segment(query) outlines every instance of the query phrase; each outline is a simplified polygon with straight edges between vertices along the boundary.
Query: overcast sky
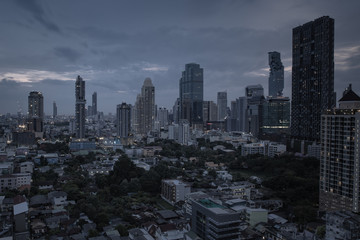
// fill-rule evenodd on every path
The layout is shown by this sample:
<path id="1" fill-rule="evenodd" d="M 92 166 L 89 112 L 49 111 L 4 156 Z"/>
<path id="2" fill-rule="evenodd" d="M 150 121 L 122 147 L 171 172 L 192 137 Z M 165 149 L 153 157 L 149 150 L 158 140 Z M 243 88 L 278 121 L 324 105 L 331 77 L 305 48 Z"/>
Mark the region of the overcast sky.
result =
<path id="1" fill-rule="evenodd" d="M 285 68 L 285 96 L 291 97 L 291 66 L 292 28 L 326 15 L 335 19 L 335 88 L 339 97 L 346 86 L 352 82 L 354 91 L 360 93 L 360 1 L 356 0 L 343 1 L 333 0 L 312 1 L 226 0 L 217 1 L 207 0 L 186 1 L 154 0 L 133 1 L 87 0 L 36 1 L 28 0 L 2 0 L 0 6 L 0 113 L 27 112 L 27 97 L 30 91 L 41 91 L 44 96 L 45 114 L 52 114 L 52 102 L 56 101 L 58 108 L 58 114 L 75 114 L 75 80 L 78 74 L 86 81 L 86 93 L 87 105 L 91 105 L 91 95 L 96 90 L 98 97 L 98 110 L 107 113 L 116 111 L 116 105 L 125 102 L 133 104 L 145 78 L 150 76 L 155 87 L 156 105 L 171 108 L 179 94 L 179 79 L 186 63 L 194 62 L 200 64 L 204 71 L 204 100 L 216 100 L 216 92 L 227 90 L 229 103 L 236 98 L 244 95 L 244 88 L 251 84 L 262 84 L 267 94 L 269 68 L 267 55 L 269 51 L 279 51 Z"/>

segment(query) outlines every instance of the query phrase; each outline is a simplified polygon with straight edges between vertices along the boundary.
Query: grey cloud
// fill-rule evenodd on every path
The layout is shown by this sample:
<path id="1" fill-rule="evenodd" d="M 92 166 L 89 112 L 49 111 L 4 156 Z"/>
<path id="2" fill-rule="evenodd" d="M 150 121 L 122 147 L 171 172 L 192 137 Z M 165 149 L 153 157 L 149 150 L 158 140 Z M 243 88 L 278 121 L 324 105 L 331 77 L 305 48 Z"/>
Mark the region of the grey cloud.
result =
<path id="1" fill-rule="evenodd" d="M 53 49 L 56 55 L 70 61 L 71 62 L 75 62 L 80 58 L 81 54 L 77 51 L 71 48 L 67 47 L 57 47 Z"/>
<path id="2" fill-rule="evenodd" d="M 44 10 L 38 1 L 34 0 L 16 0 L 16 3 L 21 7 L 32 14 L 33 18 L 47 29 L 54 32 L 61 33 L 61 31 L 57 24 L 53 23 L 46 15 Z"/>

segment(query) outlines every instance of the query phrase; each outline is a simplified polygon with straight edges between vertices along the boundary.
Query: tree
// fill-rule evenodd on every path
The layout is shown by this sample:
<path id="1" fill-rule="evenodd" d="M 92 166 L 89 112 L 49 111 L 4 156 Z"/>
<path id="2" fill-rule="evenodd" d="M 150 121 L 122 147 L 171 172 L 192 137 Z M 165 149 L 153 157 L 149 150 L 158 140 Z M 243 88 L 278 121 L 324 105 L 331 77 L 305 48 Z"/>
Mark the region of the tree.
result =
<path id="1" fill-rule="evenodd" d="M 129 234 L 129 233 L 125 226 L 121 224 L 117 225 L 115 228 L 119 233 L 121 236 L 121 237 L 128 236 Z"/>
<path id="2" fill-rule="evenodd" d="M 88 238 L 90 238 L 100 236 L 99 232 L 95 229 L 90 229 L 88 234 Z"/>
<path id="3" fill-rule="evenodd" d="M 217 176 L 217 175 L 216 171 L 213 169 L 212 169 L 208 171 L 208 175 L 214 178 L 215 180 Z"/>

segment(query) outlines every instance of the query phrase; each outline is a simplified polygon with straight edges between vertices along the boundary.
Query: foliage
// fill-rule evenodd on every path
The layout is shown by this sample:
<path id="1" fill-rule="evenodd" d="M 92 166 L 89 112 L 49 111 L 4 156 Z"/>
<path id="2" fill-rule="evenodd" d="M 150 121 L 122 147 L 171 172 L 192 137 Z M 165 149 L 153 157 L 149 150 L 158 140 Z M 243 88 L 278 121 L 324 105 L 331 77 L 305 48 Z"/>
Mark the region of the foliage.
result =
<path id="1" fill-rule="evenodd" d="M 319 226 L 316 231 L 316 236 L 320 239 L 324 239 L 326 234 L 326 226 L 324 225 L 320 226 Z"/>
<path id="2" fill-rule="evenodd" d="M 69 153 L 69 147 L 67 143 L 65 142 L 55 142 L 54 144 L 52 143 L 41 143 L 39 147 L 39 149 L 45 151 L 47 153 L 52 153 L 56 152 L 63 153 Z"/>
<path id="3" fill-rule="evenodd" d="M 88 234 L 88 238 L 90 238 L 100 236 L 99 232 L 95 229 L 90 229 Z"/>
<path id="4" fill-rule="evenodd" d="M 128 236 L 129 234 L 129 233 L 125 226 L 121 224 L 117 225 L 115 228 L 119 233 L 122 237 L 124 236 Z"/>

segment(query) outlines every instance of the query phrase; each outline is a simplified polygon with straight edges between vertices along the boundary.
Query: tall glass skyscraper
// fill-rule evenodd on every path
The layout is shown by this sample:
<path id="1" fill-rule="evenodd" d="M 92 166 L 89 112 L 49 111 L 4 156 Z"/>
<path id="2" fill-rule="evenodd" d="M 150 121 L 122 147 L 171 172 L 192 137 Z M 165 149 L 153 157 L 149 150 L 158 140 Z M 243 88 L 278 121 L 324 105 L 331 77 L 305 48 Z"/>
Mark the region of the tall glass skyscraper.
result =
<path id="1" fill-rule="evenodd" d="M 326 110 L 334 108 L 336 96 L 334 92 L 334 19 L 325 16 L 293 29 L 292 64 L 292 92 L 291 115 L 291 134 L 294 139 L 314 141 L 320 142 L 320 133 L 321 113 Z"/>
<path id="2" fill-rule="evenodd" d="M 84 138 L 85 136 L 85 116 L 86 118 L 85 111 L 85 107 L 86 103 L 85 96 L 85 81 L 79 76 L 78 76 L 75 83 L 75 101 L 76 99 L 75 108 L 75 117 L 76 115 L 75 124 L 75 129 L 76 137 L 79 138 Z"/>
<path id="3" fill-rule="evenodd" d="M 281 53 L 273 51 L 275 52 L 268 52 L 269 58 L 270 73 L 269 78 L 269 96 L 273 97 L 282 96 L 284 87 L 284 68 L 280 58 L 280 54 Z"/>
<path id="4" fill-rule="evenodd" d="M 203 70 L 199 64 L 194 63 L 190 63 L 185 65 L 185 71 L 182 72 L 182 77 L 179 82 L 180 114 L 180 119 L 184 119 L 188 120 L 191 125 L 196 124 L 202 124 L 203 122 Z"/>
<path id="5" fill-rule="evenodd" d="M 218 121 L 224 121 L 224 120 L 227 115 L 227 93 L 226 91 L 224 92 L 218 92 L 217 94 L 217 98 L 218 116 Z"/>
<path id="6" fill-rule="evenodd" d="M 92 114 L 90 115 L 96 115 L 97 113 L 97 92 L 94 92 L 92 96 Z"/>

